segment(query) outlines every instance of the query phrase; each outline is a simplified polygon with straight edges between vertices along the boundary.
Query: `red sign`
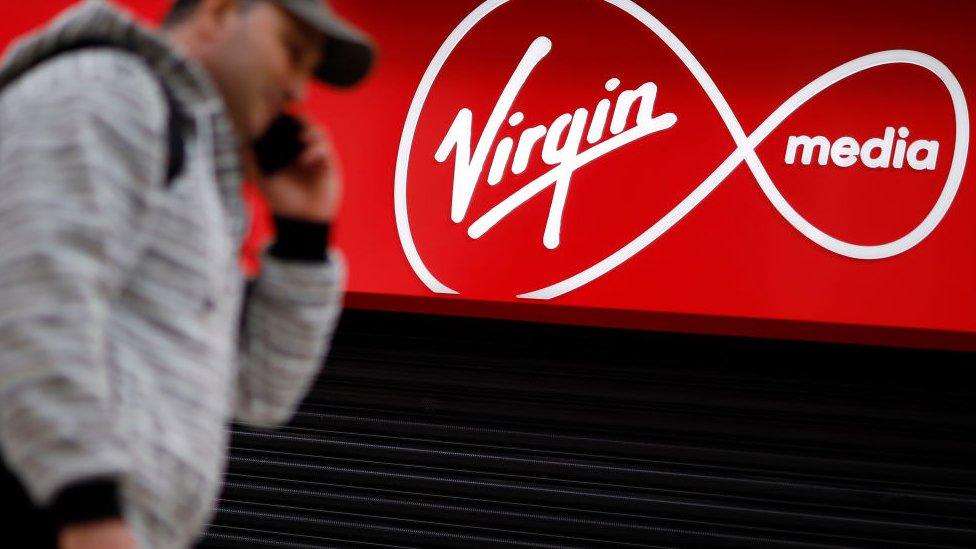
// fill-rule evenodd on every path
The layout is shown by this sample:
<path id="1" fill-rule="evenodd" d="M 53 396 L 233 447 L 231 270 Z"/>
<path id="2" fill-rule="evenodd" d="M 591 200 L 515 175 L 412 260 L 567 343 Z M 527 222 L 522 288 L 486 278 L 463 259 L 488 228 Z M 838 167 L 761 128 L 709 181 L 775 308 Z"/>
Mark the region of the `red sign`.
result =
<path id="1" fill-rule="evenodd" d="M 347 184 L 337 238 L 350 263 L 350 304 L 378 308 L 670 330 L 976 349 L 976 201 L 969 150 L 971 109 L 976 80 L 972 33 L 976 7 L 964 2 L 828 1 L 808 4 L 604 0 L 336 1 L 336 8 L 374 35 L 382 53 L 376 73 L 354 93 L 315 91 L 309 109 L 336 137 Z M 158 1 L 142 13 L 158 17 Z"/>

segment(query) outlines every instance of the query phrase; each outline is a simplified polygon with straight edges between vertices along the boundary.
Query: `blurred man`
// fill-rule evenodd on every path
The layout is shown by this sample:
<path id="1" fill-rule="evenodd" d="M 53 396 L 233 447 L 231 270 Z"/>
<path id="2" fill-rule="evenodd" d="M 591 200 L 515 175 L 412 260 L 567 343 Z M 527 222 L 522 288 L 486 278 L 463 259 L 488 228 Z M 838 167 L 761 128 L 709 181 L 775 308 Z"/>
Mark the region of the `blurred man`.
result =
<path id="1" fill-rule="evenodd" d="M 298 131 L 299 154 L 258 183 L 275 216 L 277 238 L 264 257 L 262 273 L 246 292 L 236 257 L 246 224 L 240 188 L 243 173 L 259 178 L 251 146 L 289 106 L 301 101 L 310 78 L 343 87 L 359 81 L 370 68 L 373 53 L 367 40 L 318 0 L 176 0 L 160 33 L 142 27 L 109 3 L 91 0 L 59 16 L 48 28 L 16 44 L 0 67 L 0 404 L 1 503 L 6 503 L 5 540 L 26 536 L 21 546 L 72 549 L 173 548 L 190 546 L 212 514 L 225 465 L 229 420 L 270 428 L 288 421 L 318 372 L 339 314 L 344 273 L 339 257 L 327 251 L 329 227 L 338 204 L 339 180 L 323 133 L 307 122 Z"/>

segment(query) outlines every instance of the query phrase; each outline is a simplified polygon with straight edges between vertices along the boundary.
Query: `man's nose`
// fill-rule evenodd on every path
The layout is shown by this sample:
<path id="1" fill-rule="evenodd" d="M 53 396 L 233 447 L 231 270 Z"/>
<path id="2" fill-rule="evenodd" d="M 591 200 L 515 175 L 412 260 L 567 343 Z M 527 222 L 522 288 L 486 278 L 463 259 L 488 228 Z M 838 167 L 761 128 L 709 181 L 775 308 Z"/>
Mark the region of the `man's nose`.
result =
<path id="1" fill-rule="evenodd" d="M 286 103 L 290 104 L 304 101 L 307 95 L 308 79 L 307 77 L 293 78 L 286 87 L 285 90 L 285 95 Z"/>

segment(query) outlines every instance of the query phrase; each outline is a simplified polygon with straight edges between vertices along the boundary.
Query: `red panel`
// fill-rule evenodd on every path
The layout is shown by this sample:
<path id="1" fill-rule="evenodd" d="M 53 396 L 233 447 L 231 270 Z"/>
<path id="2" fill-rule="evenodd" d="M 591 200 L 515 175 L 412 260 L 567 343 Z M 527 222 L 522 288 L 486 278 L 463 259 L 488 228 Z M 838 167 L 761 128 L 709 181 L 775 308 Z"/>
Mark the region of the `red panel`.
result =
<path id="1" fill-rule="evenodd" d="M 972 35 L 976 6 L 968 2 L 838 1 L 812 3 L 695 1 L 512 0 L 495 7 L 472 0 L 445 0 L 420 2 L 335 0 L 338 9 L 373 34 L 382 51 L 377 72 L 355 93 L 315 90 L 308 109 L 334 133 L 348 184 L 337 236 L 351 266 L 350 304 L 365 307 L 643 328 L 938 347 L 976 349 L 976 238 L 968 121 L 976 80 Z M 583 159 L 604 147 L 610 151 L 577 168 L 554 129 L 551 156 L 533 147 L 525 172 L 514 174 L 509 163 L 497 185 L 489 185 L 487 175 L 500 141 L 583 108 L 579 127 L 588 132 L 597 103 L 653 81 L 657 96 L 645 95 L 648 118 L 627 117 L 616 141 L 635 139 L 617 148 L 606 129 L 592 145 L 584 136 L 579 147 Z M 494 139 L 486 139 L 487 154 L 468 206 L 454 187 L 456 148 L 440 163 L 434 156 L 462 108 L 473 112 L 471 148 L 475 149 L 504 88 L 534 41 L 550 48 L 530 71 L 504 118 L 517 111 L 525 116 L 514 128 L 505 121 Z M 475 239 L 468 234 L 472 224 L 546 173 L 563 178 L 565 210 L 551 216 L 549 246 L 543 239 L 560 184 L 547 186 Z M 745 142 L 782 104 L 829 71 L 868 54 L 872 56 L 796 108 L 757 144 Z M 2 39 L 38 23 L 66 2 L 18 8 L 18 16 L 1 22 Z M 790 138 L 822 136 L 834 149 L 820 166 L 818 148 L 804 166 L 802 145 L 789 163 Z M 585 272 L 623 249 L 634 253 L 585 281 L 541 295 L 535 292 Z M 438 70 L 428 69 L 447 39 L 470 14 L 487 11 L 460 39 Z M 654 239 L 635 240 L 670 214 L 680 218 Z M 702 200 L 682 217 L 673 210 L 698 189 Z M 854 146 L 874 145 L 868 157 L 845 155 L 843 136 Z M 166 2 L 138 2 L 142 15 L 158 18 Z M 714 190 L 699 187 L 731 156 L 730 172 L 712 180 Z M 399 234 L 394 199 L 400 158 L 401 221 Z M 431 84 L 425 102 L 415 98 L 426 70 Z M 416 132 L 403 132 L 414 102 Z M 900 154 L 897 129 L 909 131 Z M 608 93 L 605 82 L 618 78 L 620 87 Z M 412 265 L 404 252 L 413 246 L 417 252 Z"/>

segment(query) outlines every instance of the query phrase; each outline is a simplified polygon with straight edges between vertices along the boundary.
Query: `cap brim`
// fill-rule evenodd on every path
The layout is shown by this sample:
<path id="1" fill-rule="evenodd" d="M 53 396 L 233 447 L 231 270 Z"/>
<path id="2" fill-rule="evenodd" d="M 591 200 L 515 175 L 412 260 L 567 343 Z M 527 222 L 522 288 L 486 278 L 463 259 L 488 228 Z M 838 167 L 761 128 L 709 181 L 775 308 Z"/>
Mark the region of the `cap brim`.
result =
<path id="1" fill-rule="evenodd" d="M 375 48 L 366 36 L 352 25 L 342 19 L 320 0 L 278 0 L 278 4 L 307 25 L 323 34 L 326 38 L 324 46 L 323 61 L 315 72 L 315 77 L 325 83 L 341 87 L 350 87 L 361 81 L 371 71 L 375 58 Z"/>
<path id="2" fill-rule="evenodd" d="M 368 75 L 374 63 L 375 55 L 373 47 L 369 43 L 346 41 L 340 40 L 329 36 L 325 48 L 324 60 L 315 73 L 316 78 L 326 83 L 342 87 L 349 87 L 358 83 Z"/>

